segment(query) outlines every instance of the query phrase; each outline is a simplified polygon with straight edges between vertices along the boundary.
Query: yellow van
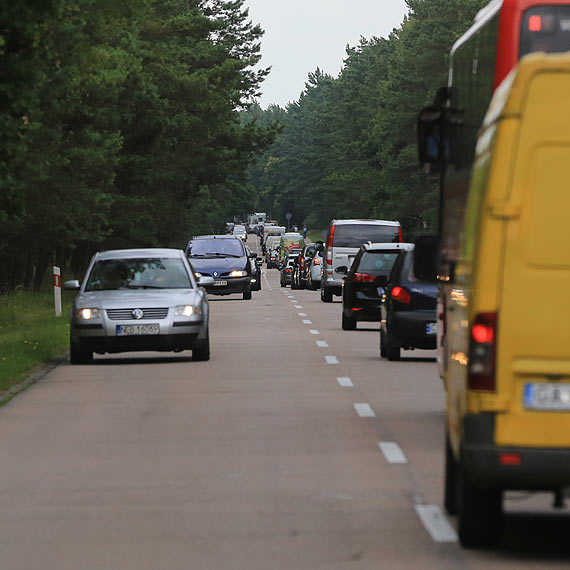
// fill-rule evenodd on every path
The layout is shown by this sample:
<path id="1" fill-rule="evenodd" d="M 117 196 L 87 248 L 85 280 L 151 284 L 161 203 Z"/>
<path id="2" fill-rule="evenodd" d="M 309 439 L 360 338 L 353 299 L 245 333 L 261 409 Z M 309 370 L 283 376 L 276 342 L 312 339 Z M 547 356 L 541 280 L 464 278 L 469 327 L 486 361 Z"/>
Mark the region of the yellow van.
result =
<path id="1" fill-rule="evenodd" d="M 500 538 L 503 490 L 544 490 L 554 492 L 556 504 L 561 507 L 570 479 L 570 56 L 537 54 L 524 58 L 496 92 L 480 133 L 462 236 L 462 250 L 447 316 L 449 351 L 447 378 L 445 505 L 451 514 L 457 513 L 460 541 L 466 547 L 489 546 Z"/>

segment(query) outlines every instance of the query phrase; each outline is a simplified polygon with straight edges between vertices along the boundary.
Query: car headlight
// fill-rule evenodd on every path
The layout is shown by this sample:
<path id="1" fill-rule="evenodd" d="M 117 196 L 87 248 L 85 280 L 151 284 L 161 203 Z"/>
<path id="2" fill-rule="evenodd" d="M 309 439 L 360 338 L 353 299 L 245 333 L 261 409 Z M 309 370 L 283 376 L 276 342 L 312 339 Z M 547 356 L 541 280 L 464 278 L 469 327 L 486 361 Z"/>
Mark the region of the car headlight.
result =
<path id="1" fill-rule="evenodd" d="M 243 270 L 235 270 L 230 273 L 230 277 L 243 277 L 247 276 L 247 271 Z"/>
<path id="2" fill-rule="evenodd" d="M 175 316 L 182 316 L 189 317 L 202 314 L 200 307 L 191 305 L 186 305 L 184 306 L 180 306 L 176 307 L 174 312 Z"/>
<path id="3" fill-rule="evenodd" d="M 76 315 L 78 319 L 83 320 L 89 320 L 96 319 L 101 317 L 101 313 L 100 309 L 96 308 L 82 308 L 78 310 Z"/>

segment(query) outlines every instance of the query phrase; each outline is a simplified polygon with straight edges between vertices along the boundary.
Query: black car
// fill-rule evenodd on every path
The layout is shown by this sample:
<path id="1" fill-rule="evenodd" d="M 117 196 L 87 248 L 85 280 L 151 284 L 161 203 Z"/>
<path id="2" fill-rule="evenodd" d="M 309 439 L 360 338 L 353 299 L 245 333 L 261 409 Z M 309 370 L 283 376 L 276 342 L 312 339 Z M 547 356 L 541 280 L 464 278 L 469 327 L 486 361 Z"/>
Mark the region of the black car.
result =
<path id="1" fill-rule="evenodd" d="M 291 288 L 294 289 L 303 289 L 307 288 L 308 279 L 308 275 L 310 272 L 311 263 L 316 251 L 316 245 L 314 242 L 303 247 L 300 254 L 295 261 L 293 269 Z"/>
<path id="2" fill-rule="evenodd" d="M 342 266 L 337 268 L 338 273 L 348 273 L 344 279 L 342 289 L 342 330 L 355 330 L 359 321 L 369 321 L 378 322 L 380 318 L 380 307 L 383 298 L 384 288 L 400 254 L 413 245 L 398 243 L 369 243 L 362 246 L 358 252 L 349 270 Z"/>
<path id="3" fill-rule="evenodd" d="M 286 253 L 280 266 L 280 283 L 281 287 L 285 287 L 291 284 L 292 275 L 293 267 L 295 260 L 299 255 L 301 250 L 291 250 Z"/>
<path id="4" fill-rule="evenodd" d="M 252 291 L 260 291 L 261 289 L 262 262 L 262 257 L 252 253 L 249 247 L 246 244 L 246 250 L 250 259 L 251 269 L 252 269 L 251 284 Z"/>
<path id="5" fill-rule="evenodd" d="M 437 285 L 420 281 L 414 276 L 413 268 L 414 246 L 402 253 L 392 272 L 385 293 L 386 298 L 381 308 L 380 345 L 380 355 L 393 361 L 400 359 L 400 349 L 436 349 L 437 325 L 436 313 L 437 295 Z"/>
<path id="6" fill-rule="evenodd" d="M 194 270 L 197 277 L 204 276 L 214 277 L 214 284 L 206 287 L 207 292 L 216 295 L 242 294 L 244 300 L 252 299 L 252 270 L 250 259 L 258 257 L 253 253 L 248 254 L 246 247 L 241 239 L 228 235 L 209 235 L 207 236 L 196 236 L 189 241 L 186 250 L 186 254 Z"/>

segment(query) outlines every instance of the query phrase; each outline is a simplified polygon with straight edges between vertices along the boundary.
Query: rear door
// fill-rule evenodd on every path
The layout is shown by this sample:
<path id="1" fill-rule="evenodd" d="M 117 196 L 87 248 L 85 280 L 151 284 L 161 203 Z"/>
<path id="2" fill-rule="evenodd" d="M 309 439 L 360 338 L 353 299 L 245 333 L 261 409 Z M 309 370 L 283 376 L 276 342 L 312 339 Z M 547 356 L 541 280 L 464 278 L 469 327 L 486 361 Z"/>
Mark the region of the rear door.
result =
<path id="1" fill-rule="evenodd" d="M 570 91 L 570 73 L 550 71 L 535 75 L 529 86 L 527 102 L 523 112 L 521 131 L 511 193 L 506 209 L 503 285 L 498 317 L 497 376 L 499 391 L 508 396 L 507 412 L 498 415 L 496 438 L 498 444 L 543 447 L 570 447 Z"/>

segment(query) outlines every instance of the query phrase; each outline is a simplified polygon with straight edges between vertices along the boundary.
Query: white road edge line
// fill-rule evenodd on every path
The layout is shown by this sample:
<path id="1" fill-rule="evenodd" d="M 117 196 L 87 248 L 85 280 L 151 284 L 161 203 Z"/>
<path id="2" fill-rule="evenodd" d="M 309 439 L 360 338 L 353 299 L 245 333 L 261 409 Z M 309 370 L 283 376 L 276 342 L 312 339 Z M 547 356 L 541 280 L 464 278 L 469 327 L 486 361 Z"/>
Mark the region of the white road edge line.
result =
<path id="1" fill-rule="evenodd" d="M 299 305 L 295 305 L 295 308 L 298 309 L 303 309 L 303 306 Z"/>
<path id="2" fill-rule="evenodd" d="M 336 364 L 341 364 L 336 356 L 327 355 L 323 358 L 325 358 L 326 363 L 331 365 Z"/>
<path id="3" fill-rule="evenodd" d="M 405 464 L 408 462 L 406 457 L 399 445 L 395 442 L 379 442 L 379 447 L 387 461 L 392 464 Z"/>
<path id="4" fill-rule="evenodd" d="M 318 335 L 321 333 L 317 330 L 312 329 L 308 332 L 312 335 Z"/>
<path id="5" fill-rule="evenodd" d="M 306 317 L 307 315 L 307 314 L 303 312 L 299 312 L 298 315 L 299 316 Z"/>
<path id="6" fill-rule="evenodd" d="M 348 377 L 337 377 L 337 381 L 341 387 L 353 387 L 354 385 L 350 378 Z"/>
<path id="7" fill-rule="evenodd" d="M 367 403 L 355 403 L 354 406 L 355 410 L 360 417 L 376 417 L 376 415 L 369 404 Z"/>
<path id="8" fill-rule="evenodd" d="M 265 272 L 263 274 L 263 278 L 264 278 L 267 289 L 271 291 L 273 290 L 269 283 L 268 279 Z"/>
<path id="9" fill-rule="evenodd" d="M 415 509 L 419 517 L 427 531 L 435 542 L 441 543 L 448 542 L 457 542 L 458 540 L 457 534 L 441 511 L 439 507 L 435 505 L 415 505 Z"/>
<path id="10" fill-rule="evenodd" d="M 329 346 L 326 341 L 318 340 L 320 341 L 316 341 L 317 346 L 321 348 L 328 348 Z"/>
<path id="11" fill-rule="evenodd" d="M 310 320 L 305 319 L 304 321 L 303 319 L 303 323 L 306 324 L 312 324 L 312 321 Z"/>

